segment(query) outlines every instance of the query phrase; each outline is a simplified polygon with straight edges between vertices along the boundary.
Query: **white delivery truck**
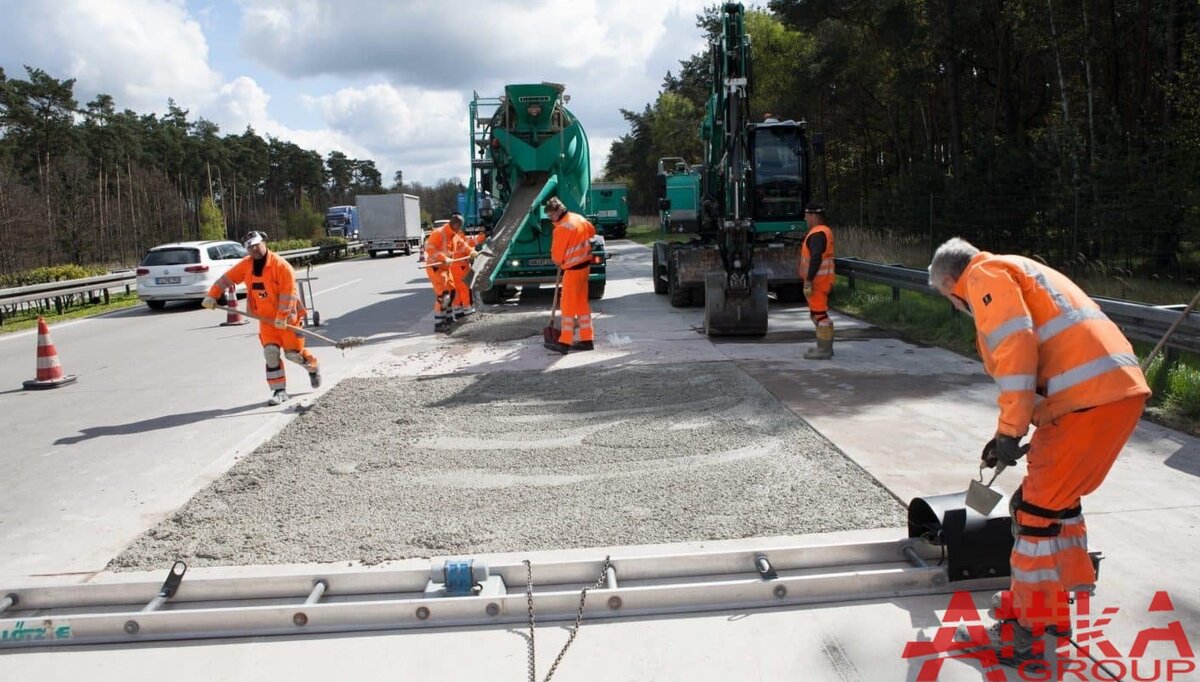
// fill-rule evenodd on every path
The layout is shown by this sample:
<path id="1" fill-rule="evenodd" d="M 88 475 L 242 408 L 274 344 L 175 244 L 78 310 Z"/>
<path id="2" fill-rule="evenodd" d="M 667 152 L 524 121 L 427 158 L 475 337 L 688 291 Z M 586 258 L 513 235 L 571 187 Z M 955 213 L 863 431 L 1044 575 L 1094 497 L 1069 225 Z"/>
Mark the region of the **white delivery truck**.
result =
<path id="1" fill-rule="evenodd" d="M 359 222 L 359 239 L 364 242 L 369 255 L 373 258 L 382 250 L 392 255 L 399 250 L 408 256 L 421 245 L 420 213 L 419 196 L 393 193 L 391 194 L 359 195 L 355 198 Z"/>

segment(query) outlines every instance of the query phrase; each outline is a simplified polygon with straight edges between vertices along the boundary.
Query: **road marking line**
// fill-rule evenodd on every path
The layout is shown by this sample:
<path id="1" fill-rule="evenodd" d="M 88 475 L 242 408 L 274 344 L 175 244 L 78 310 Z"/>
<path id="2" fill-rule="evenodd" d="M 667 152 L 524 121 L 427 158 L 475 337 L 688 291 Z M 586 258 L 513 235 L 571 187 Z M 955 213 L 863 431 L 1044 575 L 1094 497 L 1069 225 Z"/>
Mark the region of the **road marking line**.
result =
<path id="1" fill-rule="evenodd" d="M 352 284 L 362 281 L 362 279 L 360 278 L 320 291 L 316 292 L 314 295 L 322 294 L 333 291 Z"/>

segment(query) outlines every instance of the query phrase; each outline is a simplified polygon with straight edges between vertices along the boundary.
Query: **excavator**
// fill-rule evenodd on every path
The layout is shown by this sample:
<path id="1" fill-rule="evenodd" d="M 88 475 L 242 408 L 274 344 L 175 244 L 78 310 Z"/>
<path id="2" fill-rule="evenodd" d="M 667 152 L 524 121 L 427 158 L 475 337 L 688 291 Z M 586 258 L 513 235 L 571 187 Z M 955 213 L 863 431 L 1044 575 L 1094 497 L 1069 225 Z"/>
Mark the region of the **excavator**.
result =
<path id="1" fill-rule="evenodd" d="M 553 227 L 541 207 L 548 198 L 558 196 L 570 212 L 585 213 L 590 184 L 590 163 L 588 139 L 580 121 L 565 107 L 569 99 L 560 83 L 506 84 L 504 95 L 490 99 L 475 93 L 469 106 L 472 170 L 467 192 L 465 220 L 469 230 L 478 225 L 489 234 L 481 253 L 472 264 L 470 285 L 484 303 L 497 304 L 507 298 L 517 286 L 555 284 L 557 268 L 549 256 Z M 588 288 L 589 299 L 600 299 L 605 292 L 607 256 L 601 239 L 595 241 Z"/>
<path id="2" fill-rule="evenodd" d="M 683 307 L 704 301 L 704 329 L 707 334 L 761 336 L 767 332 L 770 290 L 783 302 L 803 301 L 802 283 L 798 271 L 801 243 L 807 227 L 802 214 L 811 192 L 809 170 L 810 148 L 805 121 L 771 120 L 751 122 L 752 69 L 749 38 L 744 29 L 744 9 L 741 3 L 728 3 L 723 6 L 721 36 L 711 46 L 711 90 L 700 132 L 704 149 L 703 164 L 690 166 L 681 158 L 661 159 L 655 184 L 664 233 L 692 233 L 690 242 L 674 243 L 659 241 L 654 245 L 653 272 L 656 293 L 669 294 L 672 306 Z"/>

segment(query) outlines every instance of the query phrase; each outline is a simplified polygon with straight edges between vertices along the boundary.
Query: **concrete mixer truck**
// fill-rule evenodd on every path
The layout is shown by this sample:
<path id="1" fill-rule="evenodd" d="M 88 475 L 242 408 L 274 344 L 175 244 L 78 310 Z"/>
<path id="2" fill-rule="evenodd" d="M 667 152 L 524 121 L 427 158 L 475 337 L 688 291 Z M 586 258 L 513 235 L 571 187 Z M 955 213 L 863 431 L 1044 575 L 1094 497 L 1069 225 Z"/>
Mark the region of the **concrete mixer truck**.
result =
<path id="1" fill-rule="evenodd" d="M 515 293 L 516 286 L 555 284 L 557 269 L 550 256 L 553 226 L 541 207 L 548 198 L 557 196 L 570 211 L 584 214 L 590 185 L 590 162 L 587 135 L 578 120 L 565 106 L 569 99 L 560 83 L 506 85 L 502 96 L 487 99 L 476 92 L 469 106 L 472 174 L 468 184 L 465 219 L 468 231 L 477 225 L 489 233 L 483 251 L 472 265 L 471 286 L 484 303 L 499 303 Z M 589 280 L 589 299 L 601 299 L 606 286 L 606 254 L 602 239 L 596 240 Z"/>

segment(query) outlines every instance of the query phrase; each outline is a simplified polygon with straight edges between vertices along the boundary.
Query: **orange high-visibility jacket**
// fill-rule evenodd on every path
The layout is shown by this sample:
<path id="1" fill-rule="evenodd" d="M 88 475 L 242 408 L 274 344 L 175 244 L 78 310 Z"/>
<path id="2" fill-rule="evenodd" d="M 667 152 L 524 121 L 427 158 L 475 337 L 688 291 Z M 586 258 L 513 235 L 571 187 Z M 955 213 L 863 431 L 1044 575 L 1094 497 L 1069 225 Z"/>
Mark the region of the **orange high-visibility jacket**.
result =
<path id="1" fill-rule="evenodd" d="M 475 246 L 483 242 L 486 237 L 485 233 L 481 232 L 475 235 L 457 234 L 452 246 L 452 255 L 455 259 L 468 257 L 475 249 Z M 466 266 L 465 262 L 454 264 Z"/>
<path id="2" fill-rule="evenodd" d="M 567 270 L 590 263 L 592 255 L 591 239 L 596 235 L 595 227 L 582 216 L 568 211 L 555 225 L 552 238 L 551 257 L 560 269 Z"/>
<path id="3" fill-rule="evenodd" d="M 835 279 L 834 270 L 834 244 L 832 230 L 826 224 L 819 224 L 811 227 L 805 237 L 802 247 L 799 273 L 802 280 L 808 281 L 812 258 L 808 243 L 808 238 L 815 233 L 820 232 L 825 236 L 825 248 L 823 253 L 819 254 L 820 265 L 812 282 L 814 289 L 831 289 Z"/>
<path id="4" fill-rule="evenodd" d="M 268 252 L 261 275 L 256 276 L 253 272 L 253 258 L 249 255 L 237 263 L 210 288 L 208 295 L 217 298 L 229 288 L 245 281 L 247 293 L 247 309 L 252 314 L 269 319 L 283 319 L 293 326 L 303 315 L 303 310 L 296 286 L 294 270 L 286 260 L 273 252 Z"/>
<path id="5" fill-rule="evenodd" d="M 998 384 L 1000 414 L 997 432 L 1020 438 L 1026 433 L 1030 424 L 1043 425 L 1067 413 L 1151 393 L 1129 342 L 1089 297 L 1063 274 L 1021 256 L 1002 256 L 981 252 L 971 260 L 951 292 L 968 303 L 975 319 L 978 349 L 987 371 Z"/>
<path id="6" fill-rule="evenodd" d="M 461 237 L 448 223 L 431 231 L 425 242 L 425 248 L 427 264 L 432 265 L 443 263 L 454 257 L 455 243 Z"/>

